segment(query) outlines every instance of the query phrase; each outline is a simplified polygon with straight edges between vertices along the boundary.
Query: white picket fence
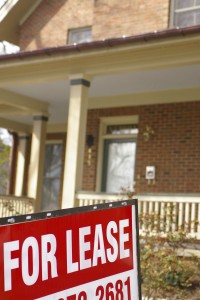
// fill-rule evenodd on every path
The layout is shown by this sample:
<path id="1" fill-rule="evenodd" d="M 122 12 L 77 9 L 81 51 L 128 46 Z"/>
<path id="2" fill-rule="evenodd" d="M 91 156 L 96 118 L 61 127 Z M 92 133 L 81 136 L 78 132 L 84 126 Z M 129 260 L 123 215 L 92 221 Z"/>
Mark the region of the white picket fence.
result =
<path id="1" fill-rule="evenodd" d="M 169 232 L 182 230 L 187 232 L 189 236 L 200 240 L 200 196 L 186 196 L 188 195 L 181 196 L 143 195 L 137 195 L 134 197 L 138 199 L 139 227 L 140 233 L 141 234 L 148 230 L 153 234 L 160 233 L 161 231 L 164 235 Z M 108 203 L 113 201 L 126 200 L 126 195 L 116 195 L 100 193 L 92 193 L 80 192 L 76 194 L 76 206 L 80 206 L 93 205 L 103 203 Z"/>

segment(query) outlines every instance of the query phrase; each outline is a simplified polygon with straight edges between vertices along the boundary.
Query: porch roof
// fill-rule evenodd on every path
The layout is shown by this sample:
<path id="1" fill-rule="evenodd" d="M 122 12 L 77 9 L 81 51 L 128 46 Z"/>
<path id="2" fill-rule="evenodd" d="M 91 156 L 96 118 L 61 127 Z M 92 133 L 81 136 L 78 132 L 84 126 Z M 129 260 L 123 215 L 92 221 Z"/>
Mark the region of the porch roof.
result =
<path id="1" fill-rule="evenodd" d="M 56 127 L 59 131 L 66 128 L 70 80 L 72 74 L 87 74 L 92 80 L 89 97 L 89 108 L 117 107 L 122 106 L 191 101 L 198 101 L 200 93 L 200 57 L 199 53 L 200 45 L 200 26 L 190 27 L 191 28 L 172 29 L 129 37 L 124 37 L 69 46 L 51 48 L 0 56 L 0 126 L 26 132 L 31 130 L 32 115 L 38 113 L 50 113 L 50 130 Z"/>
<path id="2" fill-rule="evenodd" d="M 124 36 L 120 37 L 94 41 L 84 43 L 54 47 L 43 48 L 41 49 L 29 51 L 23 51 L 15 53 L 5 55 L 0 55 L 0 61 L 20 59 L 29 58 L 36 58 L 42 56 L 46 56 L 62 54 L 74 54 L 94 50 L 99 51 L 105 48 L 117 47 L 121 46 L 134 45 L 137 43 L 145 43 L 149 42 L 154 41 L 158 42 L 167 39 L 174 39 L 186 37 L 190 37 L 194 35 L 200 35 L 200 25 L 196 25 L 198 26 L 194 26 L 182 28 L 174 28 L 146 33 L 132 36 Z"/>

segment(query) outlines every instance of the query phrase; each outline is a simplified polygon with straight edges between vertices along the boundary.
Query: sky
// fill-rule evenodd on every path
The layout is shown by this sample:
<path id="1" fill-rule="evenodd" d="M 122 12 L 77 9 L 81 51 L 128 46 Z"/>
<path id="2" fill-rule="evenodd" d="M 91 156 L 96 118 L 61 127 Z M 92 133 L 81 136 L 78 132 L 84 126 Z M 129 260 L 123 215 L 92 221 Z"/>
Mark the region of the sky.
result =
<path id="1" fill-rule="evenodd" d="M 4 3 L 8 0 L 0 0 L 0 8 Z"/>
<path id="2" fill-rule="evenodd" d="M 0 6 L 4 4 L 7 0 L 0 0 Z"/>
<path id="3" fill-rule="evenodd" d="M 7 129 L 1 128 L 0 129 L 0 135 L 2 139 L 4 144 L 11 146 L 12 144 L 12 138 L 10 134 L 8 133 Z"/>

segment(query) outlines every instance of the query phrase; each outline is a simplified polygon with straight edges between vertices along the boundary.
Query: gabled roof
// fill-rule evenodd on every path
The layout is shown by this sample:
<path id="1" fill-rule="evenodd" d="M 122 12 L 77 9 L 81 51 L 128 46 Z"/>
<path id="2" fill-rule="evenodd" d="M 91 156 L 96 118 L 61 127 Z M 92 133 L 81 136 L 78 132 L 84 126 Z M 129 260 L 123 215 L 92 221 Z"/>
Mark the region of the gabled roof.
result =
<path id="1" fill-rule="evenodd" d="M 29 16 L 40 3 L 43 0 L 7 0 L 0 10 L 0 40 L 5 40 L 11 43 L 18 45 L 19 43 L 19 27 L 23 22 L 25 20 L 27 16 Z"/>

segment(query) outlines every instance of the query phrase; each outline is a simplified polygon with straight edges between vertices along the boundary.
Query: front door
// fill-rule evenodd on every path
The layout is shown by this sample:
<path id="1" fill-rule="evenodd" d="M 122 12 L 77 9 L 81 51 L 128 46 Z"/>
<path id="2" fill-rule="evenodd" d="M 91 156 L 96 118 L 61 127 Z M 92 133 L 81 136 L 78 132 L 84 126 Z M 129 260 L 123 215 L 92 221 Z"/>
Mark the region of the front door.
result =
<path id="1" fill-rule="evenodd" d="M 112 193 L 119 193 L 123 188 L 128 189 L 132 189 L 134 180 L 135 159 L 136 153 L 136 140 L 129 138 L 127 139 L 109 139 L 105 140 L 104 145 L 104 159 L 103 166 L 102 189 L 103 192 Z"/>
<path id="2" fill-rule="evenodd" d="M 42 206 L 42 210 L 44 211 L 51 210 L 55 210 L 60 208 L 60 197 L 61 187 L 62 165 L 62 160 L 63 144 L 59 143 L 49 143 L 51 144 L 46 144 L 45 155 L 45 163 L 44 170 L 43 185 Z"/>

